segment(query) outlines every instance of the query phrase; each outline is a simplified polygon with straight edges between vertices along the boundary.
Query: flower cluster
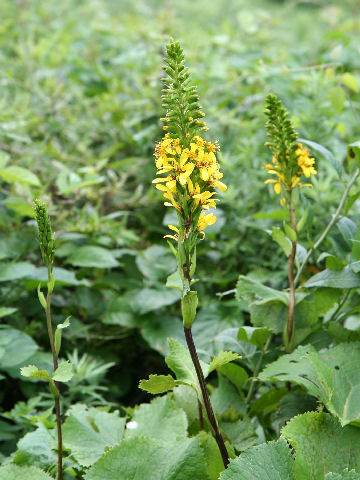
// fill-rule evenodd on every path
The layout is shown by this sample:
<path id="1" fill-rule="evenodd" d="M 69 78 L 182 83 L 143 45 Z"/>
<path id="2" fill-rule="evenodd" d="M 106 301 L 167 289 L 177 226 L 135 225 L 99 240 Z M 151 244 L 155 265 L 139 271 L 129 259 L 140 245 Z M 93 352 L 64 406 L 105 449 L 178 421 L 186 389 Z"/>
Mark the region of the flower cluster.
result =
<path id="1" fill-rule="evenodd" d="M 171 138 L 167 133 L 162 140 L 156 145 L 155 152 L 157 172 L 158 177 L 152 181 L 161 192 L 166 200 L 165 205 L 174 207 L 178 212 L 181 218 L 191 227 L 196 228 L 197 232 L 203 232 L 206 227 L 215 223 L 216 217 L 211 213 L 206 215 L 205 210 L 216 207 L 215 188 L 225 192 L 227 186 L 219 180 L 223 177 L 216 158 L 216 153 L 219 149 L 218 144 L 207 141 L 197 135 L 190 139 L 189 146 L 181 145 L 179 138 Z M 178 234 L 178 228 L 171 225 L 168 227 Z M 178 241 L 178 235 L 171 235 L 167 236 Z"/>
<path id="2" fill-rule="evenodd" d="M 280 194 L 282 190 L 282 185 L 286 190 L 290 190 L 297 186 L 301 187 L 308 186 L 313 187 L 310 183 L 301 184 L 300 180 L 302 175 L 309 178 L 311 174 L 316 174 L 317 172 L 314 167 L 315 159 L 309 156 L 309 152 L 300 142 L 295 152 L 298 167 L 295 173 L 292 174 L 288 181 L 286 177 L 286 169 L 287 165 L 282 165 L 279 161 L 279 154 L 278 152 L 273 155 L 272 164 L 266 164 L 265 167 L 268 171 L 269 174 L 276 175 L 277 179 L 269 179 L 265 180 L 264 184 L 273 183 L 274 185 L 274 190 L 276 194 Z"/>
<path id="3" fill-rule="evenodd" d="M 314 166 L 315 160 L 311 157 L 307 148 L 297 141 L 297 135 L 290 121 L 288 113 L 280 101 L 273 95 L 267 96 L 267 108 L 265 112 L 268 117 L 266 125 L 267 131 L 270 141 L 266 143 L 273 152 L 272 164 L 266 164 L 265 167 L 269 174 L 277 176 L 275 178 L 267 179 L 264 184 L 273 183 L 275 194 L 281 194 L 283 189 L 287 192 L 291 192 L 296 187 L 313 186 L 309 183 L 300 183 L 302 175 L 308 178 L 317 172 Z M 280 201 L 281 205 L 284 206 L 287 197 L 283 196 Z"/>

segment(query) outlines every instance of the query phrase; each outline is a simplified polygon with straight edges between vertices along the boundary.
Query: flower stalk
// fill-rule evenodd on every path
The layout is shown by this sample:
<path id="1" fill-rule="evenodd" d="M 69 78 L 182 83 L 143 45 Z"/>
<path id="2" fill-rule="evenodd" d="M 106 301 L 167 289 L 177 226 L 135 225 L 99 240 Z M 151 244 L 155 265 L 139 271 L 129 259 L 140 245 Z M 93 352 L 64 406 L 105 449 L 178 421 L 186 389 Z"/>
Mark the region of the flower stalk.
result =
<path id="1" fill-rule="evenodd" d="M 314 165 L 316 160 L 309 156 L 309 152 L 302 144 L 297 141 L 298 136 L 293 127 L 287 111 L 279 100 L 273 95 L 268 95 L 266 108 L 265 112 L 268 118 L 266 125 L 267 133 L 270 141 L 266 143 L 273 153 L 272 163 L 264 165 L 269 174 L 275 177 L 266 180 L 265 184 L 273 184 L 275 193 L 282 196 L 280 203 L 282 207 L 288 207 L 288 223 L 284 221 L 284 232 L 292 244 L 288 254 L 288 271 L 289 293 L 288 319 L 284 335 L 284 340 L 286 351 L 291 353 L 294 330 L 294 322 L 296 277 L 294 273 L 298 234 L 301 227 L 296 220 L 296 212 L 295 191 L 304 187 L 312 187 L 311 183 L 301 183 L 302 177 L 309 178 L 317 173 Z"/>
<path id="2" fill-rule="evenodd" d="M 211 208 L 216 208 L 216 190 L 225 191 L 226 187 L 221 181 L 222 175 L 216 156 L 219 146 L 217 142 L 213 143 L 204 139 L 200 134 L 208 129 L 203 119 L 205 115 L 201 110 L 196 88 L 190 84 L 190 74 L 184 64 L 184 55 L 180 44 L 171 40 L 167 47 L 166 65 L 164 69 L 167 76 L 163 79 L 164 85 L 161 103 L 166 110 L 166 116 L 160 120 L 164 122 L 163 129 L 166 133 L 161 141 L 156 145 L 154 156 L 157 169 L 157 176 L 153 181 L 157 189 L 164 193 L 165 205 L 176 209 L 178 225 L 169 225 L 172 234 L 164 235 L 177 243 L 177 254 L 178 271 L 182 281 L 182 294 L 181 305 L 185 337 L 201 390 L 202 397 L 199 401 L 199 421 L 203 424 L 201 403 L 203 404 L 221 454 L 225 468 L 229 465 L 229 457 L 211 403 L 205 380 L 192 336 L 192 325 L 195 319 L 198 300 L 196 291 L 191 290 L 192 280 L 196 267 L 196 243 L 205 237 L 204 229 L 216 222 L 215 214 L 206 212 Z"/>
<path id="3" fill-rule="evenodd" d="M 39 300 L 45 310 L 48 333 L 53 360 L 54 372 L 58 367 L 58 354 L 54 339 L 51 312 L 51 297 L 55 282 L 52 272 L 55 248 L 54 241 L 54 235 L 52 231 L 50 218 L 48 214 L 44 203 L 36 199 L 34 202 L 35 217 L 37 222 L 39 243 L 44 263 L 47 267 L 47 274 L 48 278 L 47 285 L 47 291 L 46 300 L 40 289 L 39 285 L 38 292 Z M 58 467 L 57 480 L 63 480 L 62 443 L 61 413 L 60 404 L 60 396 L 59 383 L 55 381 L 55 389 L 51 383 L 50 388 L 54 398 L 56 421 L 57 427 L 58 449 Z"/>

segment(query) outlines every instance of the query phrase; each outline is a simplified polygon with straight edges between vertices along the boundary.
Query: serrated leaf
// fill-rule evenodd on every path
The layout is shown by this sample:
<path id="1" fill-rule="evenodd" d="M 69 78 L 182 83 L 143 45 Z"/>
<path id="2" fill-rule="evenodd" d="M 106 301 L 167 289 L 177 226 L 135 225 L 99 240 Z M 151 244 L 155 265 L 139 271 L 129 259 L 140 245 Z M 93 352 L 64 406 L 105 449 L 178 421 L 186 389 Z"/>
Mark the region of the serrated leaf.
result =
<path id="1" fill-rule="evenodd" d="M 29 378 L 38 379 L 39 379 L 50 382 L 52 381 L 52 379 L 49 374 L 46 370 L 40 370 L 34 365 L 27 365 L 29 366 L 22 367 L 20 371 L 22 376 Z"/>
<path id="2" fill-rule="evenodd" d="M 83 246 L 78 248 L 67 258 L 66 262 L 74 266 L 81 267 L 98 268 L 102 269 L 116 267 L 119 263 L 115 258 L 110 251 L 102 247 L 94 246 Z"/>
<path id="3" fill-rule="evenodd" d="M 323 480 L 327 472 L 341 473 L 345 468 L 354 469 L 360 472 L 360 438 L 359 431 L 356 427 L 348 426 L 341 428 L 340 424 L 331 414 L 316 412 L 309 412 L 294 418 L 282 429 L 281 433 L 295 449 L 296 453 L 295 464 L 295 472 L 297 480 L 308 480 L 314 478 L 318 480 Z"/>
<path id="4" fill-rule="evenodd" d="M 143 404 L 136 409 L 132 419 L 132 423 L 136 428 L 126 429 L 125 438 L 130 438 L 136 436 L 143 436 L 165 441 L 175 441 L 187 438 L 187 429 L 188 425 L 186 415 L 184 411 L 176 405 L 174 401 L 168 396 L 162 396 L 152 400 L 150 404 Z"/>
<path id="5" fill-rule="evenodd" d="M 25 480 L 54 480 L 48 474 L 36 467 L 32 466 L 19 467 L 19 466 L 12 464 L 8 464 L 0 468 L 0 480 L 20 480 L 18 479 Z"/>
<path id="6" fill-rule="evenodd" d="M 139 388 L 153 394 L 158 394 L 166 392 L 173 389 L 176 385 L 174 378 L 170 375 L 150 375 L 148 380 L 142 379 L 139 384 Z"/>
<path id="7" fill-rule="evenodd" d="M 71 450 L 71 454 L 79 464 L 88 467 L 101 457 L 107 447 L 113 446 L 121 442 L 124 433 L 125 419 L 118 416 L 118 412 L 109 413 L 92 407 L 89 408 L 84 405 L 78 404 L 72 407 L 67 413 L 68 417 L 63 426 L 63 439 L 65 447 Z"/>
<path id="8" fill-rule="evenodd" d="M 332 414 L 337 416 L 343 426 L 352 423 L 360 424 L 360 405 L 359 401 L 360 389 L 360 371 L 358 367 L 360 363 L 360 342 L 341 343 L 333 348 L 318 353 L 311 345 L 298 347 L 292 354 L 284 355 L 264 369 L 259 378 L 264 381 L 272 380 L 291 381 L 304 386 L 310 394 L 321 400 Z"/>
<path id="9" fill-rule="evenodd" d="M 279 440 L 265 443 L 248 449 L 238 457 L 231 461 L 227 469 L 220 476 L 219 480 L 295 480 L 294 465 L 294 461 L 292 457 L 290 448 L 285 440 L 280 438 Z"/>
<path id="10" fill-rule="evenodd" d="M 350 267 L 348 266 L 341 270 L 329 270 L 327 269 L 315 275 L 308 280 L 304 285 L 306 288 L 322 286 L 320 287 L 328 287 L 340 289 L 356 288 L 360 286 L 360 276 L 352 271 Z"/>
<path id="11" fill-rule="evenodd" d="M 201 448 L 197 437 L 176 442 L 165 443 L 152 438 L 141 437 L 129 438 L 110 450 L 89 469 L 84 478 L 86 480 L 125 480 L 134 479 L 145 480 L 149 479 L 149 468 L 151 468 L 151 480 L 196 480 L 209 480 L 206 471 L 206 466 Z"/>
<path id="12" fill-rule="evenodd" d="M 21 438 L 17 444 L 17 450 L 14 454 L 13 461 L 19 465 L 26 465 L 38 467 L 46 470 L 57 462 L 57 455 L 53 449 L 55 446 L 55 439 L 42 423 L 39 422 L 36 430 L 28 433 L 22 438 Z"/>
<path id="13" fill-rule="evenodd" d="M 68 382 L 73 376 L 72 364 L 71 364 L 69 360 L 62 362 L 58 365 L 58 367 L 55 371 L 52 376 L 53 380 L 61 382 Z"/>
<path id="14" fill-rule="evenodd" d="M 230 351 L 220 351 L 219 354 L 211 359 L 209 369 L 209 373 L 233 361 L 240 358 L 240 354 L 234 353 Z"/>

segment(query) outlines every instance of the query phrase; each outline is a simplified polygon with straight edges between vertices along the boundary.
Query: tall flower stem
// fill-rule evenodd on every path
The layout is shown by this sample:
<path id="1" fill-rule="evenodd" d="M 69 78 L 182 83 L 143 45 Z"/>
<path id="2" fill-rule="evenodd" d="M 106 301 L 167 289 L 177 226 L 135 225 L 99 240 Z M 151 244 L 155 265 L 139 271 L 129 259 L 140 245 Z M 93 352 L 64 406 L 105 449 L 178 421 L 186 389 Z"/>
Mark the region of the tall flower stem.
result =
<path id="1" fill-rule="evenodd" d="M 291 346 L 293 334 L 294 326 L 295 295 L 295 289 L 294 268 L 297 246 L 297 242 L 293 240 L 290 254 L 288 258 L 288 278 L 290 293 L 288 314 L 287 331 L 287 336 L 286 347 L 287 351 L 291 351 Z M 291 190 L 290 189 L 289 198 L 289 209 L 290 223 L 292 228 L 297 236 L 296 214 L 295 211 L 295 207 Z"/>
<path id="2" fill-rule="evenodd" d="M 62 433 L 61 422 L 60 399 L 59 385 L 57 381 L 55 383 L 58 394 L 54 397 L 57 428 L 58 444 L 58 472 L 57 479 L 62 480 L 63 476 L 62 459 Z M 51 309 L 51 290 L 48 286 L 46 301 L 46 314 L 47 326 L 49 337 L 53 360 L 54 372 L 58 367 L 58 358 L 56 352 L 55 346 L 52 326 Z M 48 285 L 52 282 L 51 272 L 51 267 L 52 266 L 48 265 Z"/>
<path id="3" fill-rule="evenodd" d="M 229 458 L 227 450 L 222 436 L 219 429 L 217 421 L 214 414 L 206 384 L 204 376 L 201 367 L 192 335 L 191 327 L 189 328 L 184 326 L 184 331 L 187 344 L 195 370 L 197 375 L 201 390 L 205 407 L 209 421 L 213 430 L 215 439 L 219 448 L 225 468 L 227 468 L 229 462 Z"/>

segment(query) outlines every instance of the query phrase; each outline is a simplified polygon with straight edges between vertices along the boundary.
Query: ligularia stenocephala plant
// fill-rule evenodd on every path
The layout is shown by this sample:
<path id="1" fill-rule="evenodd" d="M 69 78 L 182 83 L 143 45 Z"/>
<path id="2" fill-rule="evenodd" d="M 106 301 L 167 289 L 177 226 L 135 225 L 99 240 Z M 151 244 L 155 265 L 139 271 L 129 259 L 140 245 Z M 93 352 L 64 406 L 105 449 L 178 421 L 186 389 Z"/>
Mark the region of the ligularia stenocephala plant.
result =
<path id="1" fill-rule="evenodd" d="M 203 373 L 192 337 L 191 327 L 195 317 L 198 300 L 196 291 L 191 290 L 192 280 L 196 265 L 196 243 L 205 237 L 204 229 L 216 221 L 215 214 L 207 212 L 211 208 L 215 208 L 217 200 L 216 196 L 217 190 L 223 191 L 227 188 L 221 180 L 223 176 L 216 157 L 219 147 L 217 142 L 207 141 L 201 134 L 209 129 L 203 120 L 204 114 L 201 110 L 196 88 L 191 85 L 188 69 L 184 65 L 184 57 L 182 49 L 178 42 L 171 41 L 168 45 L 165 70 L 167 77 L 163 79 L 164 83 L 162 104 L 166 111 L 165 117 L 161 119 L 164 123 L 163 129 L 166 133 L 155 149 L 155 156 L 157 175 L 153 182 L 165 197 L 165 205 L 176 209 L 178 225 L 168 225 L 173 234 L 164 236 L 177 242 L 177 251 L 178 271 L 182 281 L 182 297 L 181 301 L 184 330 L 187 343 L 200 385 L 203 403 L 226 468 L 229 461 L 227 451 L 212 408 Z"/>

